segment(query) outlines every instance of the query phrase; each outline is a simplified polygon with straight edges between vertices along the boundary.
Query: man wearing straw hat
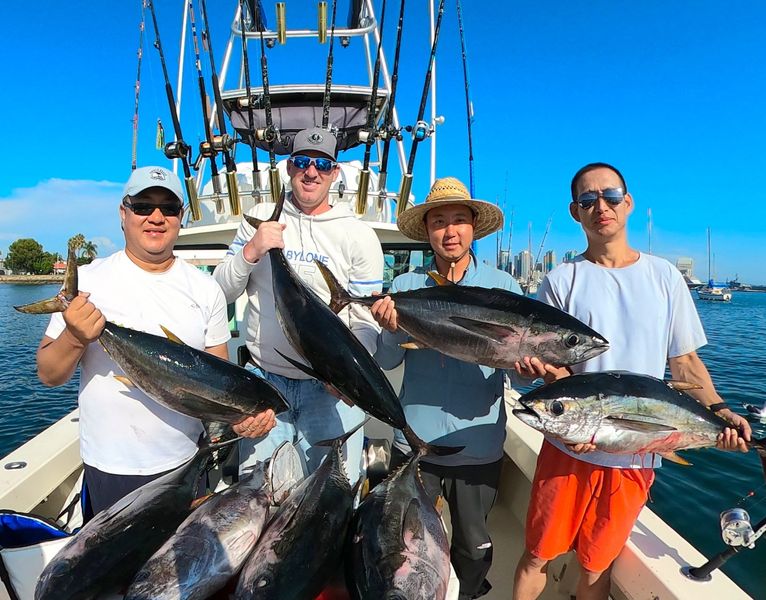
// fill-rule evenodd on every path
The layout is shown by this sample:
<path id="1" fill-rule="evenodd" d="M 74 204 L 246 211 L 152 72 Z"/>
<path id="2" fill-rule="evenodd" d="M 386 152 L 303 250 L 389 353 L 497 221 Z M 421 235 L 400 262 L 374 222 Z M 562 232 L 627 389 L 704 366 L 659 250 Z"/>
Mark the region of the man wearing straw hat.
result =
<path id="1" fill-rule="evenodd" d="M 375 357 L 383 368 L 391 369 L 404 362 L 404 376 L 400 398 L 409 424 L 427 442 L 448 446 L 465 446 L 460 453 L 446 457 L 426 456 L 420 463 L 424 485 L 434 500 L 441 494 L 448 500 L 452 524 L 451 560 L 460 583 L 460 599 L 477 598 L 487 593 L 491 587 L 485 578 L 492 561 L 492 544 L 486 526 L 486 520 L 495 498 L 500 475 L 506 420 L 504 405 L 504 372 L 454 359 L 431 349 L 406 350 L 400 346 L 408 341 L 407 334 L 398 330 L 395 303 L 389 296 L 373 304 L 372 313 L 382 328 Z M 399 230 L 411 239 L 429 242 L 434 253 L 433 259 L 421 267 L 393 279 L 391 293 L 437 285 L 427 272 L 436 271 L 456 284 L 490 288 L 501 288 L 521 294 L 520 287 L 510 274 L 479 262 L 471 250 L 472 242 L 502 228 L 503 214 L 494 204 L 471 198 L 465 186 L 457 179 L 450 177 L 436 180 L 424 203 L 407 210 L 398 219 Z M 410 449 L 398 430 L 395 434 L 392 467 L 402 463 Z"/>

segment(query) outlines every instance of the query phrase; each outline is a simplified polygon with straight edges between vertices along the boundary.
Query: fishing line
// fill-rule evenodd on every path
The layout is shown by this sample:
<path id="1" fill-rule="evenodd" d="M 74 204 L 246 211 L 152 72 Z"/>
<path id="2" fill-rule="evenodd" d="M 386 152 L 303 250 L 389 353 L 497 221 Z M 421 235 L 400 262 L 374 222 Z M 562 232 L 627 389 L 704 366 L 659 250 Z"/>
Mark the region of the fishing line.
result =
<path id="1" fill-rule="evenodd" d="M 133 131 L 131 159 L 131 171 L 137 169 L 137 153 L 138 133 L 139 111 L 140 82 L 142 61 L 143 55 L 143 40 L 145 28 L 145 3 L 141 2 L 141 20 L 139 26 L 139 40 L 137 54 L 137 72 L 134 90 L 135 96 L 135 101 L 133 121 Z"/>
<path id="2" fill-rule="evenodd" d="M 386 195 L 387 166 L 389 155 L 391 141 L 395 138 L 401 140 L 401 132 L 392 127 L 394 107 L 398 80 L 399 62 L 403 28 L 405 4 L 405 0 L 401 0 L 398 20 L 396 44 L 394 62 L 391 77 L 391 86 L 387 110 L 381 130 L 380 135 L 384 140 L 378 183 L 380 203 Z"/>
<path id="3" fill-rule="evenodd" d="M 377 49 L 376 60 L 373 74 L 371 96 L 368 109 L 366 139 L 364 140 L 365 144 L 365 150 L 363 164 L 363 168 L 360 174 L 357 192 L 357 199 L 356 212 L 360 215 L 366 213 L 366 204 L 369 181 L 369 166 L 372 146 L 377 136 L 376 121 L 375 117 L 379 75 L 382 56 L 382 47 L 386 7 L 387 1 L 383 0 L 381 11 L 381 18 L 379 26 L 380 32 Z M 382 202 L 379 200 L 377 208 L 379 213 L 383 210 Z"/>
<path id="4" fill-rule="evenodd" d="M 215 65 L 213 48 L 206 8 L 206 0 L 200 0 L 200 5 L 204 28 L 203 35 L 203 47 L 206 42 L 210 64 L 217 119 L 220 136 L 216 139 L 215 150 L 222 153 L 226 167 L 227 188 L 230 204 L 231 215 L 241 215 L 241 208 L 239 199 L 236 172 L 236 165 L 231 153 L 235 141 L 228 136 L 225 119 L 225 113 L 220 91 L 220 85 Z"/>
<path id="5" fill-rule="evenodd" d="M 462 17 L 461 0 L 457 0 L 457 16 L 458 20 L 464 78 L 467 121 L 468 148 L 469 154 L 469 184 L 471 198 L 475 197 L 474 172 L 474 160 L 472 144 L 472 139 L 473 107 L 470 98 L 470 88 L 467 61 L 467 54 Z"/>
<path id="6" fill-rule="evenodd" d="M 263 91 L 263 102 L 266 119 L 266 127 L 263 131 L 259 132 L 259 138 L 268 143 L 269 166 L 269 185 L 272 202 L 277 204 L 282 193 L 281 179 L 277 168 L 274 147 L 275 142 L 280 138 L 279 133 L 274 126 L 270 98 L 268 70 L 268 64 L 265 49 L 263 33 L 263 28 L 260 28 L 261 71 Z"/>
<path id="7" fill-rule="evenodd" d="M 397 208 L 397 217 L 406 210 L 413 179 L 413 172 L 416 154 L 419 143 L 431 134 L 431 126 L 423 121 L 429 90 L 444 10 L 444 0 L 440 0 L 437 18 L 434 31 L 434 35 L 425 78 L 416 124 L 410 128 L 412 132 L 413 139 L 406 171 L 402 178 Z"/>
<path id="8" fill-rule="evenodd" d="M 251 149 L 253 170 L 252 171 L 253 188 L 252 193 L 253 198 L 257 201 L 260 197 L 260 180 L 255 141 L 255 130 L 250 78 L 249 71 L 249 62 L 245 30 L 244 9 L 244 0 L 239 0 L 240 10 L 240 25 L 242 46 L 243 66 L 247 103 L 249 134 L 249 144 Z M 262 31 L 263 27 L 262 19 L 256 19 L 254 15 L 250 15 L 251 25 L 256 25 L 258 29 Z"/>
<path id="9" fill-rule="evenodd" d="M 330 108 L 330 98 L 332 81 L 333 65 L 333 55 L 335 32 L 337 0 L 333 0 L 332 6 L 331 29 L 331 37 L 329 47 L 327 62 L 325 88 L 323 102 L 323 106 L 322 129 L 328 129 Z"/>

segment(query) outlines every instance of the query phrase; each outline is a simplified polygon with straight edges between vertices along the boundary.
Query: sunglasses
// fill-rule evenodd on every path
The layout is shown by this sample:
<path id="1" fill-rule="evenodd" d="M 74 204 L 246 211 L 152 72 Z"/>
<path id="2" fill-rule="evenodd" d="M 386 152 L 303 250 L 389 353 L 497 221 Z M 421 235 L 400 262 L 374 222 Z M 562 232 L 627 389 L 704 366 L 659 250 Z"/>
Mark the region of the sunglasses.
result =
<path id="1" fill-rule="evenodd" d="M 599 197 L 603 197 L 606 202 L 611 206 L 616 206 L 623 202 L 625 198 L 625 194 L 621 188 L 608 188 L 598 191 L 587 191 L 580 194 L 577 198 L 576 202 L 582 209 L 587 210 L 593 207 L 597 202 Z"/>
<path id="2" fill-rule="evenodd" d="M 154 204 L 143 202 L 130 202 L 124 201 L 122 205 L 131 210 L 136 216 L 150 216 L 158 208 L 165 217 L 178 217 L 184 207 L 180 203 L 172 204 Z"/>
<path id="3" fill-rule="evenodd" d="M 303 155 L 296 155 L 289 158 L 289 161 L 297 168 L 301 170 L 305 170 L 309 168 L 309 166 L 314 165 L 317 171 L 322 172 L 330 172 L 337 164 L 334 160 L 327 158 L 320 158 L 322 157 L 314 158 Z"/>

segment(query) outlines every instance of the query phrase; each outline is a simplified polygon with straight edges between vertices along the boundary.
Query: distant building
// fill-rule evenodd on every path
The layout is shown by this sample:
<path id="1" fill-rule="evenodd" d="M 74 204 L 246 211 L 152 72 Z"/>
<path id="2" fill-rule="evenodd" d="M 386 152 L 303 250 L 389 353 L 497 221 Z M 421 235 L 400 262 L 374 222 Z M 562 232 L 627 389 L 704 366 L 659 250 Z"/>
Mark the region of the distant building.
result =
<path id="1" fill-rule="evenodd" d="M 58 275 L 60 275 L 65 274 L 66 268 L 66 262 L 62 261 L 58 261 L 54 263 L 53 268 L 53 274 Z"/>
<path id="2" fill-rule="evenodd" d="M 510 254 L 508 250 L 501 250 L 497 267 L 501 270 L 508 272 L 512 274 L 513 268 L 510 257 Z"/>
<path id="3" fill-rule="evenodd" d="M 676 266 L 681 273 L 683 275 L 692 281 L 694 279 L 693 270 L 693 259 L 689 257 L 679 257 L 676 262 Z"/>
<path id="4" fill-rule="evenodd" d="M 525 250 L 517 254 L 514 261 L 514 272 L 517 279 L 524 281 L 530 279 L 532 272 L 532 264 L 533 260 L 529 251 Z"/>
<path id="5" fill-rule="evenodd" d="M 579 251 L 575 250 L 570 250 L 565 253 L 563 261 L 564 262 L 566 263 L 573 262 L 575 258 L 579 255 Z"/>
<path id="6" fill-rule="evenodd" d="M 550 250 L 545 253 L 543 261 L 542 270 L 543 273 L 547 273 L 553 270 L 557 266 L 556 255 L 554 250 Z"/>

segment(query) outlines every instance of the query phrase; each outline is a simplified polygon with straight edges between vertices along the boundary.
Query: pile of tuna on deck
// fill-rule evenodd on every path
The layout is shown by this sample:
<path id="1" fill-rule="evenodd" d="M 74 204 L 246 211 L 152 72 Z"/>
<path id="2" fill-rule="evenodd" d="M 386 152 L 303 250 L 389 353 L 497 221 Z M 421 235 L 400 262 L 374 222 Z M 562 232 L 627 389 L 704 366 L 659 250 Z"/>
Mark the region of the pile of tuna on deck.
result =
<path id="1" fill-rule="evenodd" d="M 330 442 L 333 447 L 320 467 L 293 490 L 269 517 L 274 494 L 273 477 L 265 477 L 263 464 L 237 484 L 198 504 L 194 499 L 208 458 L 224 444 L 203 444 L 190 462 L 132 493 L 88 522 L 45 568 L 37 587 L 35 598 L 91 598 L 105 591 L 128 589 L 127 598 L 207 598 L 239 576 L 235 598 L 315 598 L 345 556 L 349 592 L 356 598 L 445 598 L 449 577 L 449 546 L 443 524 L 418 475 L 418 462 L 427 453 L 446 454 L 461 450 L 425 444 L 407 424 L 399 399 L 379 366 L 332 310 L 301 281 L 278 248 L 269 251 L 278 315 L 288 340 L 307 364 L 293 364 L 332 387 L 363 410 L 404 433 L 415 453 L 410 460 L 367 495 L 353 512 L 355 492 L 342 468 L 340 449 L 348 435 Z M 484 290 L 452 284 L 395 295 L 402 329 L 409 333 L 418 347 L 430 347 L 470 362 L 508 368 L 523 356 L 539 356 L 559 364 L 573 364 L 603 351 L 608 346 L 603 338 L 576 319 L 545 304 L 502 290 Z M 168 331 L 167 338 L 131 330 L 108 323 L 99 341 L 125 372 L 125 380 L 165 406 L 206 421 L 238 422 L 243 416 L 271 408 L 279 414 L 288 404 L 275 388 L 246 370 L 185 345 Z M 369 303 L 372 299 L 350 298 L 325 269 L 336 311 L 350 301 Z M 59 298 L 59 311 L 77 294 L 76 268 L 71 269 Z M 50 301 L 44 309 L 18 307 L 27 312 L 51 312 Z"/>

